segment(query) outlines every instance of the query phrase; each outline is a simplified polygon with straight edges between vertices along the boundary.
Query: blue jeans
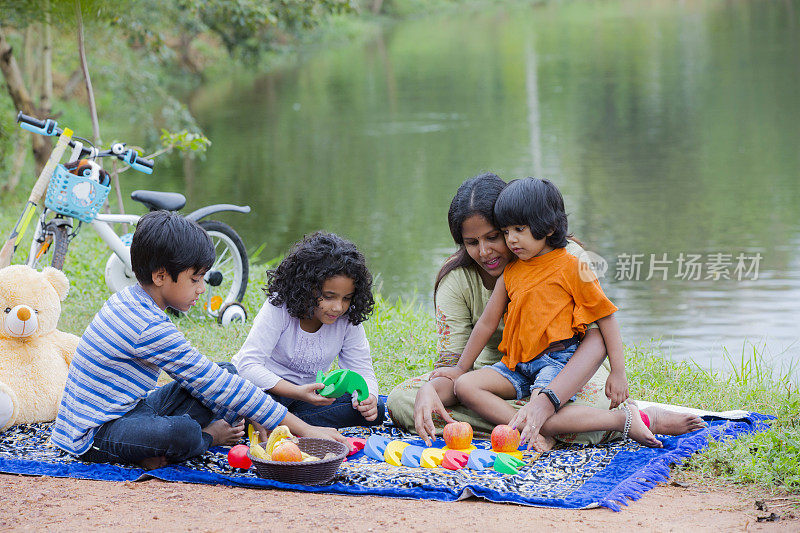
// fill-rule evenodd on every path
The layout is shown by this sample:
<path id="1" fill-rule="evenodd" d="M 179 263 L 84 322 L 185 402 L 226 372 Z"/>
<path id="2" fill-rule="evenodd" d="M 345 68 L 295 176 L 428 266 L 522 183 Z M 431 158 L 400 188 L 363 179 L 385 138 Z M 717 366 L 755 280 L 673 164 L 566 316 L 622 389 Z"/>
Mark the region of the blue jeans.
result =
<path id="1" fill-rule="evenodd" d="M 357 426 L 376 426 L 381 424 L 385 417 L 385 405 L 383 399 L 378 398 L 378 417 L 372 421 L 367 421 L 360 412 L 352 407 L 351 395 L 346 394 L 334 400 L 332 404 L 325 406 L 318 406 L 302 401 L 270 394 L 274 399 L 282 404 L 293 414 L 310 425 L 338 428 Z"/>
<path id="2" fill-rule="evenodd" d="M 575 344 L 563 350 L 543 354 L 528 362 L 517 364 L 515 370 L 511 370 L 501 361 L 489 367 L 498 372 L 511 382 L 516 391 L 518 400 L 530 395 L 533 389 L 541 389 L 547 387 L 569 360 L 579 345 Z M 575 401 L 575 395 L 570 400 Z"/>
<path id="3" fill-rule="evenodd" d="M 93 462 L 138 463 L 144 459 L 163 456 L 170 462 L 180 462 L 207 452 L 212 442 L 212 436 L 200 430 L 218 417 L 177 382 L 173 382 L 152 391 L 131 410 L 119 418 L 103 424 L 95 435 L 91 448 L 80 457 L 81 461 Z M 216 363 L 231 374 L 237 374 L 235 367 L 229 363 Z"/>

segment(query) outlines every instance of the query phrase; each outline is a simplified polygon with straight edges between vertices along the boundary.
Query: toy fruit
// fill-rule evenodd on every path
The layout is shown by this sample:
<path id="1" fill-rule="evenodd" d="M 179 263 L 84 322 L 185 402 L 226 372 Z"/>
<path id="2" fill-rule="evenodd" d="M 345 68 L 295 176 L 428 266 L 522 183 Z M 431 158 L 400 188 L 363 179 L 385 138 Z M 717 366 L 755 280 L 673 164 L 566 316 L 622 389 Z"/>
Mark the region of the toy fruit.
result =
<path id="1" fill-rule="evenodd" d="M 468 461 L 469 455 L 463 451 L 455 450 L 448 450 L 444 452 L 444 456 L 441 465 L 444 468 L 451 470 L 458 470 L 466 466 Z"/>
<path id="2" fill-rule="evenodd" d="M 394 466 L 401 466 L 401 460 L 404 449 L 408 447 L 408 443 L 401 441 L 391 441 L 387 446 L 384 452 L 384 460 L 388 463 Z"/>
<path id="3" fill-rule="evenodd" d="M 519 431 L 507 425 L 497 425 L 491 433 L 491 441 L 492 449 L 496 452 L 514 452 L 518 449 L 520 441 L 520 435 Z"/>
<path id="4" fill-rule="evenodd" d="M 321 371 L 317 373 L 317 381 L 325 385 L 322 389 L 317 392 L 322 396 L 337 398 L 345 394 L 351 394 L 357 392 L 359 402 L 366 400 L 369 396 L 369 392 L 366 381 L 361 375 L 354 371 L 347 369 L 336 369 L 325 378 Z"/>
<path id="5" fill-rule="evenodd" d="M 350 449 L 348 456 L 352 455 L 364 449 L 366 443 L 366 439 L 352 437 L 348 437 L 347 439 Z"/>
<path id="6" fill-rule="evenodd" d="M 249 469 L 252 463 L 250 459 L 247 457 L 248 445 L 241 444 L 232 447 L 228 453 L 228 462 L 231 467 L 236 468 Z"/>
<path id="7" fill-rule="evenodd" d="M 453 422 L 447 424 L 444 428 L 443 433 L 443 437 L 446 444 L 449 449 L 460 450 L 468 448 L 471 444 L 473 436 L 473 430 L 470 424 L 466 422 Z"/>
<path id="8" fill-rule="evenodd" d="M 299 462 L 303 460 L 303 455 L 299 447 L 294 443 L 290 441 L 280 442 L 273 450 L 271 454 L 271 461 L 294 462 Z"/>
<path id="9" fill-rule="evenodd" d="M 402 453 L 401 460 L 401 464 L 408 467 L 421 467 L 421 454 L 424 452 L 424 447 L 411 445 L 405 448 Z"/>
<path id="10" fill-rule="evenodd" d="M 524 461 L 516 457 L 514 457 L 505 453 L 498 453 L 493 465 L 494 470 L 500 473 L 513 475 L 517 474 L 520 468 L 525 465 Z"/>
<path id="11" fill-rule="evenodd" d="M 425 468 L 435 468 L 441 465 L 444 458 L 444 450 L 437 448 L 425 448 L 421 455 L 421 466 Z"/>

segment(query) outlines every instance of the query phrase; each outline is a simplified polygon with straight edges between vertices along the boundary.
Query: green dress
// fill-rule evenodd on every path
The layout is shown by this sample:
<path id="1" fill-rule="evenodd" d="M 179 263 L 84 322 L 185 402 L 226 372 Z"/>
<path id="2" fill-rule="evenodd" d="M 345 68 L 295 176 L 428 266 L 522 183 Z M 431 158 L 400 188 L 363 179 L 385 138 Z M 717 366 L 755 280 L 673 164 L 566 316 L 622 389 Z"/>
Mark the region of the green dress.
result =
<path id="1" fill-rule="evenodd" d="M 491 291 L 485 288 L 476 268 L 461 267 L 449 272 L 440 282 L 435 295 L 435 310 L 438 341 L 437 350 L 439 357 L 433 368 L 455 365 L 491 295 Z M 417 392 L 428 380 L 430 372 L 420 376 L 411 378 L 396 386 L 388 396 L 387 406 L 394 423 L 414 432 L 414 405 Z M 578 391 L 575 403 L 608 410 L 611 402 L 605 395 L 605 383 L 609 373 L 606 361 L 583 388 Z M 446 408 L 453 419 L 470 423 L 476 433 L 489 434 L 494 426 L 480 418 L 476 413 L 460 405 Z M 497 348 L 502 338 L 502 322 L 473 365 L 474 369 L 493 364 L 501 359 L 502 355 Z M 609 437 L 606 432 L 598 431 L 578 434 L 567 434 L 556 437 L 559 441 L 595 444 Z M 443 429 L 444 421 L 434 412 L 433 418 L 438 434 Z M 508 400 L 509 404 L 518 409 L 527 403 L 529 397 L 522 400 Z M 576 255 L 582 250 L 579 246 L 567 246 L 567 251 Z"/>

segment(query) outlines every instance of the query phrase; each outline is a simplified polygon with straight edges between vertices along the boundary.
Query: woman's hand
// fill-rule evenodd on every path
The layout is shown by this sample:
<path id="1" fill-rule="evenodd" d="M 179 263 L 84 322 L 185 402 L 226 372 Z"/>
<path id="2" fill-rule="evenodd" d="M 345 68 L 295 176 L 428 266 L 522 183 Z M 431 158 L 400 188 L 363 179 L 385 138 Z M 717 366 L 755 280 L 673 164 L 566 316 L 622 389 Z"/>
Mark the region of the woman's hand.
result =
<path id="1" fill-rule="evenodd" d="M 429 379 L 433 379 L 439 377 L 444 377 L 449 379 L 453 381 L 453 382 L 466 372 L 457 365 L 437 369 L 431 372 Z"/>
<path id="2" fill-rule="evenodd" d="M 378 403 L 377 399 L 374 395 L 370 394 L 367 399 L 361 402 L 358 402 L 357 397 L 357 391 L 352 394 L 352 405 L 354 409 L 358 410 L 367 421 L 372 421 L 377 418 L 378 410 Z"/>
<path id="3" fill-rule="evenodd" d="M 628 384 L 625 372 L 623 371 L 616 371 L 612 369 L 606 382 L 605 391 L 606 396 L 611 400 L 611 404 L 610 408 L 614 409 L 628 399 L 629 395 Z"/>
<path id="4" fill-rule="evenodd" d="M 414 415 L 415 429 L 422 440 L 429 446 L 436 439 L 435 426 L 431 415 L 435 412 L 448 423 L 455 422 L 447 412 L 438 393 L 430 381 L 422 386 L 418 391 L 415 398 Z"/>
<path id="5" fill-rule="evenodd" d="M 310 383 L 312 384 L 301 385 L 297 386 L 295 393 L 294 398 L 311 404 L 317 406 L 326 406 L 332 404 L 335 400 L 335 398 L 331 398 L 319 395 L 317 391 L 322 389 L 326 386 L 321 383 Z"/>
<path id="6" fill-rule="evenodd" d="M 527 450 L 531 449 L 539 438 L 539 432 L 544 424 L 554 412 L 554 408 L 550 400 L 543 395 L 538 395 L 538 390 L 534 390 L 531 397 L 530 401 L 519 410 L 509 423 L 511 427 L 520 430 L 521 438 L 520 443 L 524 445 L 527 441 Z"/>

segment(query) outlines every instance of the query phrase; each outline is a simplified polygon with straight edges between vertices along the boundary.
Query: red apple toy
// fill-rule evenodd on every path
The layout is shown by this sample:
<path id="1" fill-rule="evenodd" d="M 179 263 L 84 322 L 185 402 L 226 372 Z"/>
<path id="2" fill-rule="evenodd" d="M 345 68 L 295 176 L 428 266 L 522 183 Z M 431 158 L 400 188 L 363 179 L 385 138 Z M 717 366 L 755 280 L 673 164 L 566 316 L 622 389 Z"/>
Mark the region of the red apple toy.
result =
<path id="1" fill-rule="evenodd" d="M 491 443 L 493 451 L 498 452 L 505 452 L 505 453 L 517 451 L 520 443 L 520 434 L 518 430 L 507 425 L 497 425 L 491 433 Z"/>
<path id="2" fill-rule="evenodd" d="M 444 440 L 448 448 L 454 450 L 462 450 L 470 448 L 473 436 L 473 429 L 469 423 L 465 422 L 453 422 L 448 424 L 444 427 L 443 434 Z"/>
<path id="3" fill-rule="evenodd" d="M 251 465 L 251 460 L 246 456 L 249 449 L 248 445 L 241 444 L 232 447 L 228 453 L 228 462 L 231 467 L 236 468 L 249 469 Z"/>

